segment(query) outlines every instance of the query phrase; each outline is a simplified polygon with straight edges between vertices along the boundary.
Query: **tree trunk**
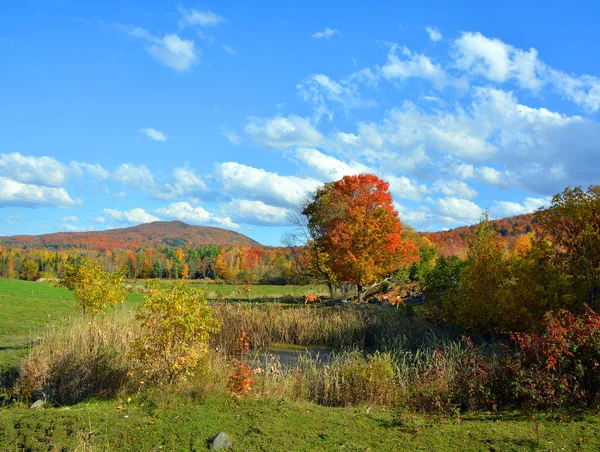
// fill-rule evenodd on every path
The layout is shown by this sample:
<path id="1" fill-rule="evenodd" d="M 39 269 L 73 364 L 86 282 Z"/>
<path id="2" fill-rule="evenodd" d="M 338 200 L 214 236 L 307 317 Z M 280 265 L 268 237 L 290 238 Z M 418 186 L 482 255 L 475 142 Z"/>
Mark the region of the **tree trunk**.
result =
<path id="1" fill-rule="evenodd" d="M 359 304 L 363 302 L 363 288 L 362 284 L 357 284 L 358 302 Z"/>
<path id="2" fill-rule="evenodd" d="M 332 283 L 328 278 L 327 280 L 327 284 L 329 292 L 329 296 L 330 300 L 333 300 L 334 298 L 334 288 Z"/>

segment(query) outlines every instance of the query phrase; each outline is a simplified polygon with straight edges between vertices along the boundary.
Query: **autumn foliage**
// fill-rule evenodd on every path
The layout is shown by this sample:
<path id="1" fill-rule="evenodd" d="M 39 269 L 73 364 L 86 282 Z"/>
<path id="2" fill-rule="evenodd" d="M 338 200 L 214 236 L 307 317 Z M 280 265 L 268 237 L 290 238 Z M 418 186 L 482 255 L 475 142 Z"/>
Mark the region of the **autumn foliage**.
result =
<path id="1" fill-rule="evenodd" d="M 207 304 L 204 292 L 181 282 L 172 284 L 168 290 L 161 289 L 156 281 L 152 281 L 147 284 L 149 290 L 144 304 L 136 317 L 141 322 L 142 332 L 132 345 L 132 354 L 142 379 L 146 378 L 157 383 L 172 383 L 181 377 L 193 371 L 207 351 L 207 345 L 210 334 L 216 332 L 220 326 L 212 310 Z"/>
<path id="2" fill-rule="evenodd" d="M 370 174 L 361 174 L 356 176 L 347 176 L 336 182 L 330 183 L 317 190 L 310 202 L 304 206 L 303 213 L 308 219 L 308 224 L 314 238 L 313 246 L 317 248 L 325 266 L 335 274 L 339 280 L 357 285 L 359 300 L 362 299 L 363 288 L 378 281 L 401 266 L 417 259 L 418 250 L 412 242 L 402 241 L 402 226 L 389 191 L 389 184 Z"/>
<path id="3" fill-rule="evenodd" d="M 100 263 L 82 255 L 75 263 L 70 262 L 65 265 L 65 271 L 63 277 L 59 280 L 58 285 L 73 291 L 77 303 L 77 307 L 85 313 L 103 313 L 107 308 L 124 302 L 127 295 L 126 291 L 122 286 L 124 275 L 121 273 L 108 273 L 101 267 Z"/>

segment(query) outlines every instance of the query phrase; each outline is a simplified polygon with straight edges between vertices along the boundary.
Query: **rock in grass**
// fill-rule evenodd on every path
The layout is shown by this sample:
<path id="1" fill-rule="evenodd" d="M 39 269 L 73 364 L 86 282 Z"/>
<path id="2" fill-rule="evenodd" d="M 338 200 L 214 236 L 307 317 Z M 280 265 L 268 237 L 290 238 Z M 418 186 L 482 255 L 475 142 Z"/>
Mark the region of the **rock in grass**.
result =
<path id="1" fill-rule="evenodd" d="M 32 409 L 38 409 L 43 407 L 46 405 L 46 401 L 40 399 L 33 403 L 30 407 Z"/>
<path id="2" fill-rule="evenodd" d="M 212 442 L 212 449 L 216 450 L 220 450 L 227 449 L 231 447 L 232 447 L 232 442 L 224 432 L 219 432 L 215 437 Z"/>

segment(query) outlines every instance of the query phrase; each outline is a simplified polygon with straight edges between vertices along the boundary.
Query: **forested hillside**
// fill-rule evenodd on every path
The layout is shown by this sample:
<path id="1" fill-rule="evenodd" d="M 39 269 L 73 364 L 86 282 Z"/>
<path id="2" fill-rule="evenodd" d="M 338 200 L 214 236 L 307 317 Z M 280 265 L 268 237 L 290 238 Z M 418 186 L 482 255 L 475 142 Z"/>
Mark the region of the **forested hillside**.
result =
<path id="1" fill-rule="evenodd" d="M 4 237 L 0 237 L 0 245 L 9 248 L 45 248 L 50 249 L 73 248 L 84 248 L 102 251 L 145 248 L 197 246 L 210 244 L 215 245 L 260 246 L 259 243 L 242 234 L 229 230 L 213 227 L 189 225 L 179 221 L 164 222 L 160 221 L 124 228 L 85 232 L 64 232 L 35 236 L 23 235 Z"/>
<path id="2" fill-rule="evenodd" d="M 508 249 L 512 248 L 517 238 L 522 235 L 535 231 L 537 226 L 537 221 L 532 213 L 490 221 L 490 224 L 495 234 L 499 239 Z M 444 256 L 450 256 L 454 255 L 463 256 L 468 248 L 468 239 L 472 234 L 477 225 L 464 226 L 449 230 L 423 234 L 436 245 L 440 254 Z"/>

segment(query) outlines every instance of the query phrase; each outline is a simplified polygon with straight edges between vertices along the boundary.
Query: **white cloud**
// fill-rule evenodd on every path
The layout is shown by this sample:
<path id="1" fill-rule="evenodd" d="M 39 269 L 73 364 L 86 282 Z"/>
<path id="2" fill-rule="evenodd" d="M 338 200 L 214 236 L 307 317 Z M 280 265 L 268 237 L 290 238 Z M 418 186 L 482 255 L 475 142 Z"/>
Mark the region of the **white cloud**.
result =
<path id="1" fill-rule="evenodd" d="M 203 180 L 191 169 L 183 167 L 178 167 L 173 170 L 174 183 L 171 190 L 177 194 L 183 194 L 198 190 L 206 190 L 207 188 Z M 166 187 L 170 187 L 168 183 Z"/>
<path id="2" fill-rule="evenodd" d="M 217 165 L 214 174 L 215 178 L 225 192 L 234 196 L 242 195 L 277 206 L 297 206 L 306 200 L 308 194 L 314 191 L 321 183 L 314 179 L 305 179 L 293 176 L 282 176 L 278 174 L 234 162 L 225 162 Z"/>
<path id="3" fill-rule="evenodd" d="M 440 31 L 435 27 L 431 27 L 429 26 L 425 28 L 429 36 L 430 40 L 436 42 L 442 40 L 442 35 Z"/>
<path id="4" fill-rule="evenodd" d="M 58 218 L 59 221 L 66 222 L 71 222 L 71 223 L 80 221 L 79 220 L 76 216 L 64 216 L 66 217 L 62 217 Z"/>
<path id="5" fill-rule="evenodd" d="M 283 149 L 294 146 L 318 146 L 323 140 L 322 136 L 310 123 L 307 119 L 295 115 L 291 115 L 287 117 L 278 116 L 269 119 L 252 117 L 249 118 L 244 130 L 258 145 L 278 149 Z"/>
<path id="6" fill-rule="evenodd" d="M 233 199 L 233 200 L 221 206 L 221 210 L 235 221 L 242 223 L 261 226 L 281 226 L 289 224 L 289 220 L 290 210 L 280 207 L 273 206 L 266 204 L 261 201 L 254 201 L 242 199 Z"/>
<path id="7" fill-rule="evenodd" d="M 132 223 L 137 224 L 144 223 L 148 223 L 161 220 L 159 218 L 147 212 L 142 208 L 134 208 L 127 211 L 121 211 L 113 209 L 105 209 L 101 212 L 106 215 L 112 219 L 122 222 Z"/>
<path id="8" fill-rule="evenodd" d="M 454 43 L 456 54 L 456 63 L 459 68 L 473 75 L 480 75 L 490 80 L 501 83 L 510 78 L 515 78 L 522 87 L 538 93 L 545 83 L 544 79 L 546 67 L 538 58 L 536 50 L 532 48 L 527 51 L 516 48 L 497 39 L 490 39 L 479 33 L 465 32 Z"/>
<path id="9" fill-rule="evenodd" d="M 132 36 L 144 39 L 149 42 L 149 46 L 145 48 L 152 57 L 161 63 L 180 72 L 183 72 L 188 70 L 197 63 L 198 59 L 195 49 L 195 44 L 193 40 L 181 39 L 177 34 L 167 34 L 162 38 L 158 38 L 154 36 L 146 30 L 139 27 L 127 26 L 122 28 Z"/>
<path id="10" fill-rule="evenodd" d="M 49 186 L 54 187 L 59 186 L 65 183 L 69 174 L 69 170 L 66 166 L 55 159 L 47 156 L 38 157 L 28 156 L 24 156 L 19 153 L 11 153 L 9 154 L 0 154 L 0 175 L 7 176 L 14 180 L 29 184 Z"/>
<path id="11" fill-rule="evenodd" d="M 300 161 L 310 168 L 311 172 L 318 178 L 324 182 L 335 181 L 340 179 L 347 175 L 354 175 L 362 173 L 374 172 L 365 165 L 353 161 L 346 163 L 336 158 L 325 154 L 316 149 L 308 148 L 298 148 L 295 152 L 294 156 Z"/>
<path id="12" fill-rule="evenodd" d="M 79 177 L 83 176 L 84 171 L 96 179 L 101 180 L 107 179 L 111 174 L 106 170 L 99 164 L 92 164 L 75 161 L 71 161 L 70 165 L 72 169 Z"/>
<path id="13" fill-rule="evenodd" d="M 239 135 L 235 130 L 231 130 L 226 128 L 222 128 L 221 134 L 232 144 L 234 145 L 238 145 L 241 143 L 241 139 Z"/>
<path id="14" fill-rule="evenodd" d="M 171 203 L 167 208 L 160 208 L 156 210 L 157 214 L 182 221 L 198 224 L 214 223 L 224 227 L 233 228 L 238 228 L 239 226 L 231 221 L 230 217 L 219 217 L 212 214 L 200 206 L 194 207 L 187 202 Z"/>
<path id="15" fill-rule="evenodd" d="M 100 216 L 92 219 L 93 221 L 98 223 L 103 224 L 107 221 L 106 220 L 104 217 Z"/>
<path id="16" fill-rule="evenodd" d="M 64 188 L 59 188 L 27 184 L 4 177 L 0 177 L 0 207 L 18 206 L 34 208 L 39 207 L 52 207 L 67 208 L 82 204 L 79 199 L 72 199 Z"/>
<path id="17" fill-rule="evenodd" d="M 232 56 L 236 55 L 236 51 L 230 46 L 225 44 L 222 44 L 222 47 L 225 52 Z"/>
<path id="18" fill-rule="evenodd" d="M 478 195 L 477 191 L 462 181 L 454 180 L 447 181 L 443 180 L 437 180 L 432 187 L 434 191 L 440 192 L 446 196 L 452 197 L 456 197 L 466 199 L 473 199 Z"/>
<path id="19" fill-rule="evenodd" d="M 181 17 L 179 24 L 181 28 L 192 25 L 197 25 L 203 27 L 214 27 L 226 20 L 222 17 L 217 15 L 210 10 L 202 11 L 194 9 L 188 10 L 182 6 L 178 6 L 178 12 L 180 13 Z"/>
<path id="20" fill-rule="evenodd" d="M 124 185 L 135 187 L 152 196 L 158 199 L 168 200 L 196 191 L 202 191 L 206 190 L 206 185 L 193 170 L 186 168 L 175 168 L 173 171 L 173 183 L 166 183 L 156 179 L 150 170 L 145 165 L 125 164 L 121 164 L 117 169 L 112 176 L 114 180 Z"/>
<path id="21" fill-rule="evenodd" d="M 389 184 L 390 191 L 395 199 L 406 199 L 418 201 L 421 199 L 422 195 L 428 192 L 427 186 L 419 184 L 405 176 L 383 176 L 383 179 L 387 181 Z"/>
<path id="22" fill-rule="evenodd" d="M 483 212 L 483 210 L 473 202 L 468 200 L 454 197 L 449 197 L 445 198 L 439 198 L 433 202 L 439 214 L 473 224 L 478 222 Z"/>
<path id="23" fill-rule="evenodd" d="M 558 92 L 587 110 L 593 112 L 600 110 L 600 78 L 588 75 L 584 75 L 575 77 L 558 70 L 548 69 L 548 79 L 555 85 Z"/>
<path id="24" fill-rule="evenodd" d="M 533 108 L 519 103 L 514 93 L 488 87 L 472 89 L 472 104 L 466 109 L 459 105 L 431 111 L 407 102 L 391 110 L 380 122 L 358 122 L 356 132 L 336 132 L 331 143 L 339 150 L 377 167 L 384 167 L 389 172 L 399 171 L 411 175 L 429 175 L 437 169 L 444 175 L 463 180 L 474 179 L 499 188 L 515 187 L 534 193 L 546 195 L 560 191 L 567 185 L 589 185 L 594 183 L 600 170 L 600 162 L 595 144 L 600 141 L 600 123 L 578 116 L 569 116 L 541 108 Z"/>
<path id="25" fill-rule="evenodd" d="M 353 108 L 367 107 L 371 107 L 375 105 L 373 101 L 362 99 L 355 84 L 345 80 L 338 83 L 323 74 L 313 74 L 302 81 L 297 87 L 298 93 L 304 100 L 313 103 L 315 111 L 314 120 L 318 123 L 323 116 L 328 116 L 329 120 L 333 120 L 333 114 L 329 109 L 327 105 L 327 101 L 338 103 L 346 110 Z"/>
<path id="26" fill-rule="evenodd" d="M 522 203 L 503 201 L 495 201 L 495 205 L 490 209 L 492 214 L 497 216 L 504 217 L 519 215 L 536 211 L 538 208 L 549 205 L 551 201 L 550 198 L 537 198 L 527 197 Z"/>
<path id="27" fill-rule="evenodd" d="M 547 84 L 552 85 L 557 92 L 589 111 L 596 112 L 600 109 L 600 78 L 586 74 L 578 76 L 570 75 L 562 71 L 552 68 L 539 59 L 537 50 L 533 48 L 527 50 L 519 49 L 498 39 L 492 39 L 484 36 L 480 33 L 467 32 L 462 34 L 454 43 L 456 64 L 458 68 L 467 72 L 472 75 L 480 75 L 491 81 L 501 83 L 514 79 L 521 87 L 537 93 Z"/>
<path id="28" fill-rule="evenodd" d="M 147 137 L 155 141 L 165 142 L 167 141 L 167 137 L 165 136 L 163 132 L 153 128 L 143 128 L 139 131 Z"/>
<path id="29" fill-rule="evenodd" d="M 333 29 L 329 28 L 331 27 L 326 27 L 321 31 L 315 32 L 311 37 L 314 39 L 329 39 L 335 35 L 340 34 L 339 30 Z"/>
<path id="30" fill-rule="evenodd" d="M 93 228 L 74 225 L 66 223 L 64 223 L 60 225 L 60 230 L 65 230 L 71 232 L 79 232 L 93 229 Z"/>
<path id="31" fill-rule="evenodd" d="M 448 76 L 446 72 L 439 63 L 432 62 L 430 58 L 423 54 L 413 53 L 407 48 L 392 44 L 389 51 L 386 64 L 381 69 L 381 74 L 384 78 L 390 80 L 416 78 L 428 80 L 438 89 L 442 89 L 449 85 L 455 85 L 464 88 L 464 83 L 455 80 Z M 405 58 L 401 59 L 398 55 L 398 49 L 400 53 Z"/>

